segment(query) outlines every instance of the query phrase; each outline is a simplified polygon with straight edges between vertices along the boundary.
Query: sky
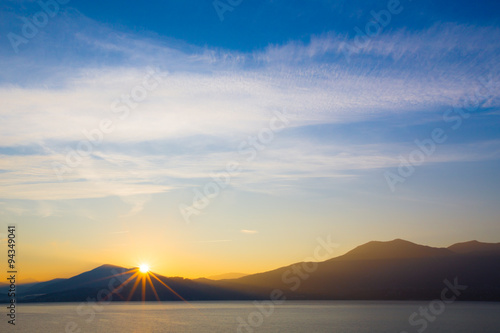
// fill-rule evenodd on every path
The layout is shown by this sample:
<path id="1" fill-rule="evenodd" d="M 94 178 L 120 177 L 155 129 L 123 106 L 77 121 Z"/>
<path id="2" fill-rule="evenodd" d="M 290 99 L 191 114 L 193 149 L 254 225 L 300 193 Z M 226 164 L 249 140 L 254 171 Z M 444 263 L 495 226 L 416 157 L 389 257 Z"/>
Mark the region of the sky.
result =
<path id="1" fill-rule="evenodd" d="M 41 280 L 71 276 L 107 263 L 131 268 L 147 262 L 157 274 L 193 278 L 231 272 L 256 273 L 311 258 L 320 238 L 334 242 L 331 258 L 371 240 L 405 239 L 416 243 L 440 247 L 475 239 L 486 242 L 500 242 L 500 15 L 497 1 L 326 1 L 237 1 L 151 1 L 139 4 L 131 1 L 27 1 L 5 0 L 0 3 L 0 234 L 5 241 L 7 225 L 16 224 L 19 278 Z"/>

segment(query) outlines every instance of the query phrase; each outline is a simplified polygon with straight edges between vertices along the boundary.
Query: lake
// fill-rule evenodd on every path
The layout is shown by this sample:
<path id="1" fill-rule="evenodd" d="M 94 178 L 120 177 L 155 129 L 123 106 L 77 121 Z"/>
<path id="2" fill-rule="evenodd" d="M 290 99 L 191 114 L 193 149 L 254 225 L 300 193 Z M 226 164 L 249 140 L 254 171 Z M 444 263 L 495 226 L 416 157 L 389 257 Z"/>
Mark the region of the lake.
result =
<path id="1" fill-rule="evenodd" d="M 359 301 L 294 301 L 281 304 L 245 302 L 232 302 L 152 303 L 113 303 L 106 305 L 99 305 L 88 303 L 18 304 L 15 328 L 7 323 L 7 310 L 2 303 L 3 312 L 0 332 L 54 333 L 59 332 L 222 332 L 280 332 L 293 333 L 297 332 L 382 333 L 420 332 L 433 333 L 469 333 L 473 332 L 488 333 L 500 333 L 500 303 L 460 302 L 445 305 L 437 303 L 423 302 Z"/>

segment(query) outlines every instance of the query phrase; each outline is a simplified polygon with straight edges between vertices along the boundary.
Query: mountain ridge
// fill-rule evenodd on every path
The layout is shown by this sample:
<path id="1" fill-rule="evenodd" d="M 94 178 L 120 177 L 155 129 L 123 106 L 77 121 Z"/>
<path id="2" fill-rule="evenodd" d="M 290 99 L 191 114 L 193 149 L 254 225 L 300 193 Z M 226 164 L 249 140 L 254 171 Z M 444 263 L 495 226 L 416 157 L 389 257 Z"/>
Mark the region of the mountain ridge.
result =
<path id="1" fill-rule="evenodd" d="M 382 241 L 371 241 L 361 245 L 341 256 L 330 259 L 330 260 L 337 259 L 363 260 L 384 259 L 398 259 L 413 258 L 437 256 L 443 256 L 452 255 L 454 252 L 446 248 L 437 248 L 418 244 L 398 238 L 393 240 L 384 242 Z"/>
<path id="2" fill-rule="evenodd" d="M 475 240 L 465 242 L 455 243 L 447 248 L 456 253 L 461 253 L 486 252 L 500 252 L 500 243 L 490 243 L 480 242 Z"/>
<path id="3" fill-rule="evenodd" d="M 140 275 L 137 270 L 106 264 L 66 279 L 56 279 L 39 283 L 24 289 L 20 289 L 20 302 L 38 302 L 85 301 L 88 297 L 95 298 L 98 293 L 107 290 L 112 293 L 113 301 L 142 300 L 132 282 L 126 283 L 134 278 L 149 278 L 151 286 L 143 288 L 144 300 L 221 300 L 268 299 L 272 290 L 282 290 L 287 299 L 371 299 L 375 300 L 416 299 L 429 299 L 436 298 L 443 287 L 443 281 L 458 278 L 469 287 L 463 296 L 464 300 L 500 300 L 500 243 L 484 243 L 473 241 L 453 244 L 446 248 L 438 248 L 417 244 L 400 239 L 385 242 L 377 241 L 367 242 L 340 256 L 315 263 L 300 262 L 267 271 L 236 278 L 219 280 L 199 279 L 194 280 L 177 277 L 166 277 L 152 272 L 146 275 Z M 115 294 L 113 289 L 124 283 L 123 290 Z"/>

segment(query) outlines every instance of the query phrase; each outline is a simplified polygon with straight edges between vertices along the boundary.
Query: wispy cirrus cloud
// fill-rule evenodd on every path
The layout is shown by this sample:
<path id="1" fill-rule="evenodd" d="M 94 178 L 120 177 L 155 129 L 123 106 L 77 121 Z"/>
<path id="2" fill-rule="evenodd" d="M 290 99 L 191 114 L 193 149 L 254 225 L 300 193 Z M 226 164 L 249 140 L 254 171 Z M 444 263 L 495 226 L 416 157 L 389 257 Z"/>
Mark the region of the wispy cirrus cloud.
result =
<path id="1" fill-rule="evenodd" d="M 259 232 L 255 230 L 242 229 L 244 230 L 240 230 L 241 233 L 248 234 L 256 234 Z"/>
<path id="2" fill-rule="evenodd" d="M 211 174 L 216 174 L 224 169 L 226 162 L 239 159 L 236 152 L 228 150 L 224 152 L 185 153 L 173 156 L 132 153 L 97 153 L 98 158 L 90 158 L 68 175 L 64 182 L 59 182 L 51 166 L 52 156 L 3 156 L 0 163 L 8 163 L 16 170 L 0 173 L 0 183 L 3 189 L 2 197 L 9 199 L 56 200 L 118 196 L 126 203 L 131 205 L 130 215 L 140 212 L 150 198 L 150 194 L 168 192 L 176 189 L 199 186 L 210 180 Z M 327 144 L 319 145 L 313 141 L 282 140 L 283 142 L 260 153 L 256 159 L 247 165 L 241 160 L 242 165 L 245 165 L 245 171 L 231 178 L 231 187 L 238 190 L 261 192 L 264 187 L 268 193 L 279 192 L 284 185 L 288 190 L 299 191 L 303 182 L 312 179 L 321 179 L 333 183 L 337 180 L 346 180 L 360 177 L 360 172 L 385 168 L 394 168 L 400 164 L 399 156 L 411 152 L 415 147 L 413 142 L 396 144 L 382 143 L 378 144 L 338 145 Z M 494 160 L 500 158 L 500 140 L 438 146 L 439 153 L 429 157 L 426 163 L 447 163 Z M 296 143 L 289 146 L 290 141 Z"/>
<path id="3" fill-rule="evenodd" d="M 424 30 L 408 30 L 402 29 L 389 31 L 376 36 L 363 38 L 352 38 L 333 32 L 311 37 L 308 43 L 293 41 L 283 45 L 269 46 L 264 52 L 258 52 L 254 55 L 259 61 L 267 63 L 286 63 L 301 64 L 312 60 L 323 63 L 334 62 L 344 63 L 353 68 L 376 64 L 380 68 L 404 65 L 407 70 L 425 67 L 448 69 L 450 64 L 462 64 L 455 67 L 456 70 L 465 69 L 471 65 L 486 67 L 493 65 L 498 66 L 494 56 L 498 53 L 500 46 L 498 39 L 500 32 L 499 27 L 479 26 L 451 23 L 438 23 L 433 26 Z M 352 58 L 352 62 L 344 62 L 348 58 Z M 384 60 L 391 60 L 386 64 Z"/>
<path id="4" fill-rule="evenodd" d="M 394 31 L 382 34 L 357 50 L 355 57 L 349 64 L 345 62 L 342 45 L 353 41 L 333 33 L 312 38 L 308 44 L 292 42 L 249 53 L 193 47 L 179 43 L 113 31 L 109 34 L 97 33 L 101 27 L 86 18 L 80 18 L 91 27 L 87 31 L 63 31 L 79 49 L 90 47 L 101 56 L 106 54 L 116 60 L 117 66 L 110 61 L 98 62 L 89 54 L 87 64 L 75 53 L 77 65 L 45 63 L 44 77 L 37 76 L 37 83 L 26 84 L 6 74 L 0 87 L 1 110 L 0 139 L 3 148 L 17 153 L 5 153 L 0 161 L 2 198 L 55 199 L 121 196 L 132 206 L 130 214 L 137 213 L 143 208 L 149 194 L 159 193 L 185 186 L 194 186 L 226 162 L 237 157 L 237 144 L 264 128 L 275 110 L 285 110 L 290 120 L 290 128 L 327 124 L 348 124 L 390 115 L 400 116 L 437 113 L 475 91 L 480 85 L 478 78 L 488 72 L 491 80 L 498 80 L 498 55 L 500 33 L 497 28 L 444 24 L 422 31 Z M 397 154 L 404 150 L 404 145 L 366 142 L 349 145 L 314 141 L 284 131 L 274 145 L 268 148 L 232 182 L 232 186 L 247 190 L 271 180 L 284 183 L 314 177 L 329 179 L 352 177 L 352 171 L 397 166 Z M 65 182 L 58 181 L 53 170 L 53 162 L 64 164 L 68 153 L 87 137 L 84 132 L 94 130 L 105 117 L 113 120 L 114 128 L 83 162 L 66 175 Z M 166 73 L 160 85 L 124 119 L 120 119 L 113 104 L 142 80 L 149 66 L 155 66 Z M 474 152 L 463 146 L 428 161 L 457 161 L 490 158 L 495 148 L 490 147 Z M 30 74 L 20 62 L 7 57 L 7 61 L 24 77 Z M 497 108 L 499 104 L 498 93 L 482 107 Z M 23 153 L 20 147 L 30 147 L 39 153 Z M 416 121 L 413 115 L 407 119 L 409 125 Z"/>

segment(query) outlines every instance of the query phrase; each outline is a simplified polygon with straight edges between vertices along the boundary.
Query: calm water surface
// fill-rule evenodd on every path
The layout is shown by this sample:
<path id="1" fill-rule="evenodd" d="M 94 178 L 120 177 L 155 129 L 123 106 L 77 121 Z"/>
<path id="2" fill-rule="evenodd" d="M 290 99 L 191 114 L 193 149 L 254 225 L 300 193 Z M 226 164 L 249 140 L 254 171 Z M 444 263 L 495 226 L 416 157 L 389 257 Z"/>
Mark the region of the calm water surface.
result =
<path id="1" fill-rule="evenodd" d="M 195 302 L 190 304 L 182 303 L 115 303 L 94 308 L 87 304 L 83 306 L 79 303 L 19 305 L 15 327 L 8 325 L 5 306 L 2 304 L 3 311 L 0 332 L 51 332 L 222 332 L 281 332 L 294 333 L 298 332 L 383 333 L 417 332 L 427 326 L 423 332 L 430 333 L 500 333 L 500 303 L 480 303 L 458 302 L 446 306 L 440 314 L 434 316 L 430 311 L 427 319 L 419 315 L 413 318 L 415 322 L 413 326 L 409 323 L 409 317 L 421 307 L 425 309 L 429 306 L 429 302 L 375 302 L 353 301 L 305 301 L 301 302 L 286 302 L 271 309 L 267 306 L 259 310 L 253 302 Z M 438 307 L 433 310 L 438 314 L 442 310 Z"/>

